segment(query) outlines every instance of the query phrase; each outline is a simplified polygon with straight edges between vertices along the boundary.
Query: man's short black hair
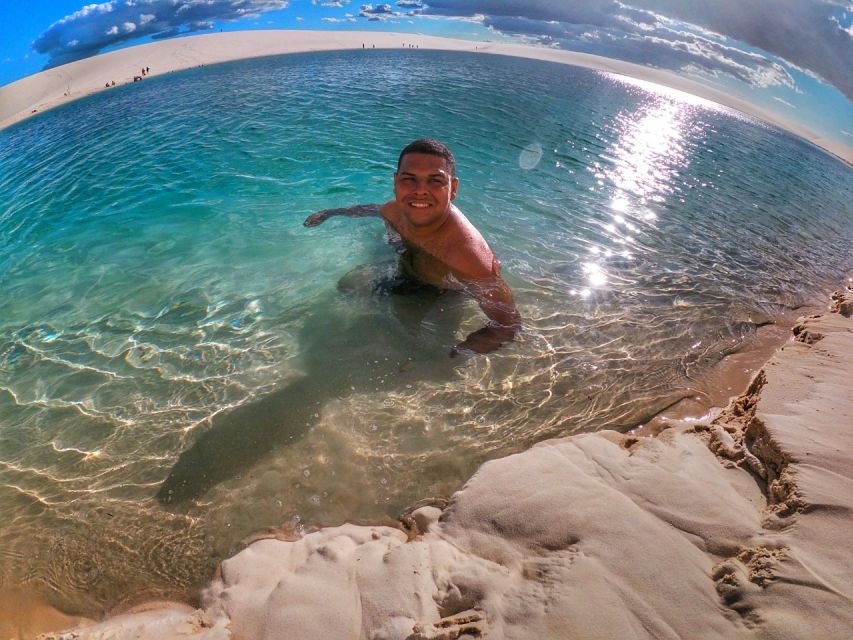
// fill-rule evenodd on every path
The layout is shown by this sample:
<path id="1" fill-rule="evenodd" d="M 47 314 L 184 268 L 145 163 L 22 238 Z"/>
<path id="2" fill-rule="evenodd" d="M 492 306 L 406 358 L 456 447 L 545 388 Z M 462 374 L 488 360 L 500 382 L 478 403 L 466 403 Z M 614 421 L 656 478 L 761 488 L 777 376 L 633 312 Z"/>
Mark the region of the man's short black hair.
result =
<path id="1" fill-rule="evenodd" d="M 401 152 L 398 159 L 397 170 L 399 170 L 403 157 L 408 154 L 415 153 L 427 154 L 445 158 L 451 177 L 456 177 L 456 164 L 454 156 L 448 147 L 439 141 L 432 139 L 417 139 L 406 146 Z"/>

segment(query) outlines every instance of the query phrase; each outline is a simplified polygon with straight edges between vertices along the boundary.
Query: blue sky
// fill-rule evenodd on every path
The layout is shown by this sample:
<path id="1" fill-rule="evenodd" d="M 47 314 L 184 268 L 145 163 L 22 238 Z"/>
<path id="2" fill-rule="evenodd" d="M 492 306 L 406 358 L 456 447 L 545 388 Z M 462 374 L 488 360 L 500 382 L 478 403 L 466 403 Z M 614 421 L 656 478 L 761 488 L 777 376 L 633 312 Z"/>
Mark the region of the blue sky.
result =
<path id="1" fill-rule="evenodd" d="M 155 39 L 216 30 L 307 29 L 389 30 L 474 39 L 511 39 L 611 57 L 670 70 L 725 91 L 837 141 L 853 146 L 853 2 L 849 0 L 408 0 L 372 4 L 342 0 L 120 0 L 91 4 L 73 0 L 3 0 L 0 10 L 0 86 L 54 65 Z"/>

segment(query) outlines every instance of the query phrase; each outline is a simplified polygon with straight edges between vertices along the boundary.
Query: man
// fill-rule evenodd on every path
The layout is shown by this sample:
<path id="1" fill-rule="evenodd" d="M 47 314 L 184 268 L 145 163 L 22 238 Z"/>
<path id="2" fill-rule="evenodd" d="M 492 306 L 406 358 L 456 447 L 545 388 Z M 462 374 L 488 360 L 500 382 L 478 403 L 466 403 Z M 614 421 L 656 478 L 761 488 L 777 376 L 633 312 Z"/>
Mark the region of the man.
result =
<path id="1" fill-rule="evenodd" d="M 406 146 L 399 156 L 397 170 L 394 175 L 394 199 L 383 205 L 373 204 L 325 210 L 312 214 L 303 223 L 309 227 L 318 225 L 330 217 L 340 215 L 352 217 L 381 215 L 387 225 L 392 242 L 400 252 L 400 279 L 445 290 L 461 290 L 474 297 L 489 320 L 487 326 L 472 333 L 452 351 L 451 355 L 467 352 L 487 353 L 512 340 L 520 328 L 520 316 L 514 304 L 511 291 L 500 275 L 500 264 L 484 238 L 453 203 L 459 186 L 454 157 L 445 145 L 435 140 L 419 139 Z"/>

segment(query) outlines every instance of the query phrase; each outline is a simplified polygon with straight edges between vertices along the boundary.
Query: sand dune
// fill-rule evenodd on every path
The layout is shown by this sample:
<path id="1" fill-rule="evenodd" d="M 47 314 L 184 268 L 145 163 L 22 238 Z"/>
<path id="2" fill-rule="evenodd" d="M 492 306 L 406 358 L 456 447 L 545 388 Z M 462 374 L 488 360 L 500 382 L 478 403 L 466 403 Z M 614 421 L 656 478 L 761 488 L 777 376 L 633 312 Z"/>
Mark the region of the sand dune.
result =
<path id="1" fill-rule="evenodd" d="M 156 607 L 129 613 L 75 631 L 75 640 L 134 637 L 143 640 L 252 638 L 428 640 L 474 637 L 526 639 L 605 638 L 664 639 L 668 638 L 816 640 L 848 637 L 853 626 L 853 584 L 848 541 L 853 505 L 853 401 L 848 390 L 853 374 L 853 291 L 835 296 L 834 312 L 801 320 L 794 337 L 757 374 L 748 391 L 709 425 L 669 429 L 651 439 L 604 431 L 541 443 L 528 451 L 484 464 L 444 510 L 426 506 L 413 513 L 406 528 L 345 525 L 318 531 L 295 540 L 261 539 L 224 563 L 204 594 L 202 608 Z"/>
<path id="2" fill-rule="evenodd" d="M 299 52 L 370 48 L 400 48 L 414 44 L 420 49 L 432 49 L 466 51 L 546 60 L 615 73 L 677 89 L 732 108 L 785 129 L 809 141 L 848 163 L 853 163 L 853 147 L 818 135 L 792 122 L 781 119 L 740 99 L 672 72 L 594 55 L 540 47 L 490 42 L 481 42 L 390 32 L 320 31 L 248 31 L 208 34 L 164 40 L 119 50 L 60 66 L 0 87 L 0 130 L 33 115 L 102 90 L 128 83 L 147 66 L 153 76 L 189 68 L 234 60 Z"/>

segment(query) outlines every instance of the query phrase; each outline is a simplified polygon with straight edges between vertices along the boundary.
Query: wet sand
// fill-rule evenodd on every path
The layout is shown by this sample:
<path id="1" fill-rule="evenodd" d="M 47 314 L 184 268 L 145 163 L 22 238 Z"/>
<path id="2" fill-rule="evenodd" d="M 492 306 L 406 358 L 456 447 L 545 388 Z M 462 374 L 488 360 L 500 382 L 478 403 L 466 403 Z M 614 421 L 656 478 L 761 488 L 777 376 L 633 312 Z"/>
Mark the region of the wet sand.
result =
<path id="1" fill-rule="evenodd" d="M 759 325 L 753 338 L 736 350 L 726 355 L 706 371 L 688 387 L 692 394 L 660 412 L 645 423 L 631 430 L 630 434 L 636 436 L 653 436 L 670 427 L 681 427 L 699 424 L 710 424 L 722 411 L 729 401 L 747 389 L 756 373 L 790 337 L 793 329 L 802 317 L 819 313 L 823 310 L 813 305 L 798 309 L 786 311 L 765 324 Z"/>
<path id="2" fill-rule="evenodd" d="M 142 81 L 170 72 L 235 60 L 300 52 L 357 49 L 397 49 L 410 48 L 464 51 L 529 58 L 568 64 L 614 73 L 680 90 L 737 110 L 780 127 L 810 142 L 849 164 L 853 163 L 853 146 L 827 139 L 795 123 L 780 118 L 749 103 L 723 92 L 680 76 L 676 73 L 594 55 L 534 46 L 462 40 L 393 32 L 317 31 L 249 31 L 207 34 L 164 40 L 119 50 L 56 67 L 0 87 L 0 129 L 47 110 L 94 93 L 132 82 L 145 66 L 151 70 Z"/>
<path id="3" fill-rule="evenodd" d="M 747 390 L 714 419 L 702 424 L 673 426 L 650 438 L 605 431 L 543 442 L 528 451 L 484 464 L 443 510 L 429 506 L 418 509 L 398 527 L 342 525 L 290 539 L 283 533 L 254 542 L 222 564 L 201 597 L 200 607 L 152 605 L 74 630 L 76 640 L 112 637 L 166 640 L 188 636 L 207 639 L 280 637 L 283 632 L 298 638 L 376 638 L 415 640 L 466 637 L 552 639 L 594 637 L 815 640 L 846 637 L 853 626 L 853 582 L 846 543 L 853 507 L 853 400 L 848 390 L 853 371 L 853 290 L 833 295 L 831 310 L 799 320 L 791 337 L 753 378 Z"/>
<path id="4" fill-rule="evenodd" d="M 92 624 L 94 621 L 79 617 L 67 615 L 45 603 L 39 594 L 25 589 L 2 589 L 0 593 L 0 636 L 3 640 L 14 639 L 32 638 L 35 634 L 63 628 L 70 628 L 85 624 Z"/>

